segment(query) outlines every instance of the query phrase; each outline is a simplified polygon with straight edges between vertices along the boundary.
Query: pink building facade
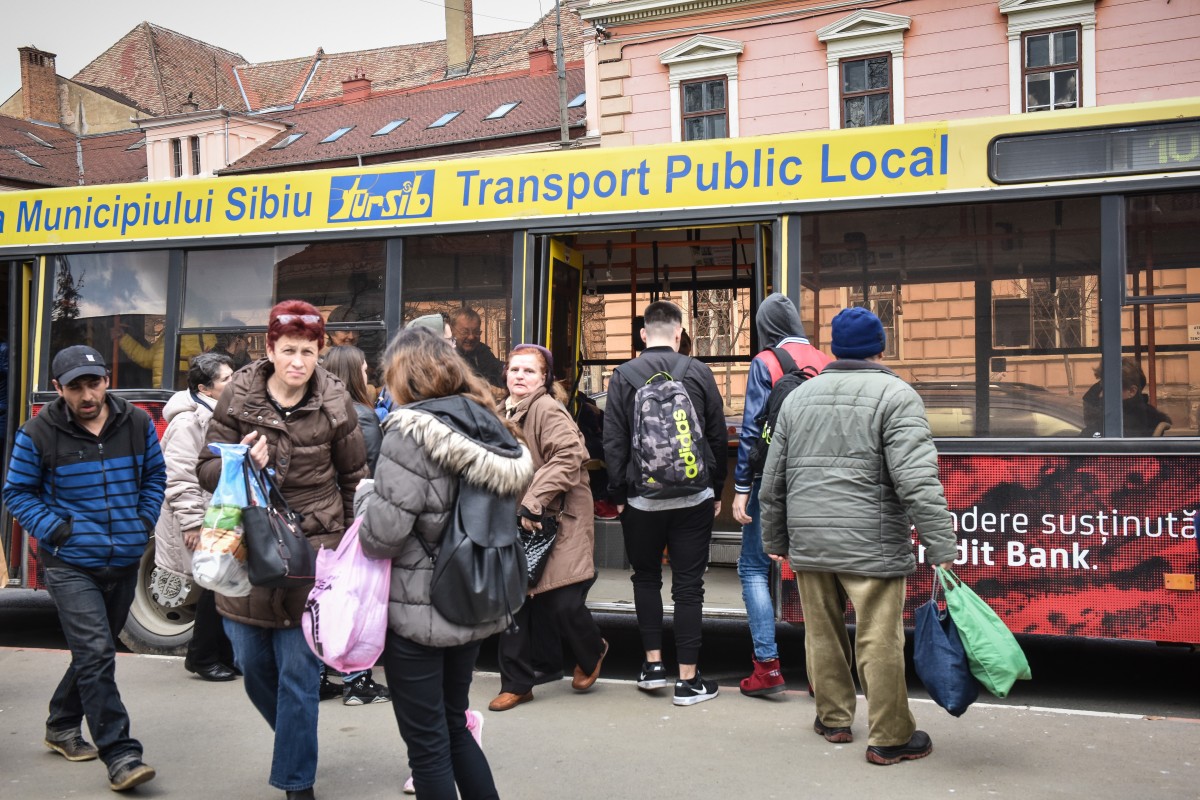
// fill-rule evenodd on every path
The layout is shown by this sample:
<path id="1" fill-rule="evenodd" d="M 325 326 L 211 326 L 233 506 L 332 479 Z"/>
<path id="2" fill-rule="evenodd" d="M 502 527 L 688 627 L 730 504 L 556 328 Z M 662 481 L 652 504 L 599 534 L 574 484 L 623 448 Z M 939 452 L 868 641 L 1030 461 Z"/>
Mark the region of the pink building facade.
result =
<path id="1" fill-rule="evenodd" d="M 724 79 L 728 136 L 746 136 L 847 127 L 840 112 L 844 93 L 838 79 L 839 65 L 849 60 L 882 57 L 886 60 L 891 122 L 900 123 L 1024 113 L 1029 102 L 1025 48 L 1039 45 L 1030 39 L 1046 33 L 1053 63 L 1065 63 L 1075 78 L 1054 87 L 1057 94 L 1046 111 L 1065 107 L 1064 97 L 1083 107 L 1200 96 L 1200 5 L 1152 0 L 925 0 L 865 3 L 739 0 L 594 0 L 581 14 L 598 29 L 598 43 L 588 54 L 596 101 L 589 100 L 589 128 L 607 146 L 653 144 L 684 139 L 681 86 L 698 80 Z"/>

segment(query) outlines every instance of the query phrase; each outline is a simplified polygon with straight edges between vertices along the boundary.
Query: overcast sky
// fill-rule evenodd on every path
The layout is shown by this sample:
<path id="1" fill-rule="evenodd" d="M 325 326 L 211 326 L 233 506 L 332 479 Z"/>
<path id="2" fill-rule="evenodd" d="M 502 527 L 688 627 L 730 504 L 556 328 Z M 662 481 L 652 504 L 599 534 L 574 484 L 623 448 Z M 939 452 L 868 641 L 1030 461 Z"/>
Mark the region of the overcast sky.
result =
<path id="1" fill-rule="evenodd" d="M 443 39 L 445 35 L 443 0 L 283 0 L 279 3 L 256 0 L 204 0 L 198 3 L 150 3 L 140 0 L 61 0 L 53 3 L 23 2 L 9 4 L 0 27 L 0 103 L 21 87 L 17 47 L 30 45 L 57 54 L 57 74 L 70 78 L 138 24 L 147 21 L 244 56 L 250 63 L 311 55 L 319 46 L 332 53 Z M 554 0 L 474 0 L 474 30 L 477 34 L 526 28 L 554 6 Z"/>

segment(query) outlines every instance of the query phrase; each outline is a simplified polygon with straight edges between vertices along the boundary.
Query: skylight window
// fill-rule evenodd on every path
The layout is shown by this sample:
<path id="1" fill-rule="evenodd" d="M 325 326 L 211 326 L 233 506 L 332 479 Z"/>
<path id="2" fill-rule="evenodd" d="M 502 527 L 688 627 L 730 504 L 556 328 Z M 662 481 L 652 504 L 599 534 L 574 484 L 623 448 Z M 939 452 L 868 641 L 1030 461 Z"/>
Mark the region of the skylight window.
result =
<path id="1" fill-rule="evenodd" d="M 44 167 L 39 162 L 15 148 L 12 148 L 12 152 L 24 162 L 32 166 L 39 167 Z"/>
<path id="2" fill-rule="evenodd" d="M 501 105 L 484 118 L 486 119 L 499 119 L 505 116 L 519 105 L 520 101 L 510 102 Z"/>
<path id="3" fill-rule="evenodd" d="M 568 108 L 577 108 L 583 106 L 586 101 L 586 93 L 580 93 L 571 100 L 567 105 Z"/>
<path id="4" fill-rule="evenodd" d="M 287 147 L 306 134 L 304 133 L 294 133 L 289 135 L 283 140 L 274 145 L 269 149 L 273 150 L 280 150 Z"/>
<path id="5" fill-rule="evenodd" d="M 354 128 L 356 126 L 350 125 L 352 126 L 343 127 L 336 130 L 321 141 L 320 143 L 328 143 L 336 141 Z"/>
<path id="6" fill-rule="evenodd" d="M 38 144 L 47 148 L 54 149 L 54 145 L 51 144 L 35 134 L 27 131 L 23 133 L 29 138 Z"/>
<path id="7" fill-rule="evenodd" d="M 126 148 L 126 151 L 133 151 L 138 150 L 144 147 L 147 139 L 143 138 L 133 143 Z"/>
<path id="8" fill-rule="evenodd" d="M 446 125 L 462 113 L 461 109 L 460 111 L 448 112 L 440 117 L 434 122 L 427 127 L 429 128 L 438 128 Z"/>
<path id="9" fill-rule="evenodd" d="M 406 118 L 389 121 L 388 123 L 371 135 L 373 136 L 384 136 L 389 134 L 409 120 Z"/>

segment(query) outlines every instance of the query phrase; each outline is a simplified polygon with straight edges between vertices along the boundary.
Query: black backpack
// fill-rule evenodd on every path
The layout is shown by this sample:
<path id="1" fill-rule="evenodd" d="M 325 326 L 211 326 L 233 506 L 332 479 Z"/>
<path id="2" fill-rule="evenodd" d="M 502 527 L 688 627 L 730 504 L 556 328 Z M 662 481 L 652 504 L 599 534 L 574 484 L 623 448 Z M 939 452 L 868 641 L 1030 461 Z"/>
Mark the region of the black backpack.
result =
<path id="1" fill-rule="evenodd" d="M 528 586 L 528 569 L 524 549 L 519 539 L 515 499 L 499 498 L 487 490 L 460 480 L 455 507 L 435 553 L 420 534 L 415 535 L 434 565 L 430 591 L 432 605 L 447 621 L 464 626 L 476 626 L 512 618 L 524 602 Z"/>
<path id="2" fill-rule="evenodd" d="M 656 370 L 639 357 L 622 366 L 636 388 L 632 426 L 631 457 L 638 472 L 637 493 L 643 497 L 658 499 L 674 498 L 694 494 L 711 486 L 707 471 L 706 446 L 702 424 L 682 380 L 694 361 L 690 357 L 682 356 L 675 369 L 678 379 L 666 371 Z"/>
<path id="3" fill-rule="evenodd" d="M 749 454 L 749 463 L 752 475 L 757 476 L 761 475 L 765 466 L 772 433 L 775 427 L 779 412 L 786 397 L 806 380 L 819 373 L 813 366 L 798 367 L 789 353 L 781 347 L 768 348 L 776 357 L 783 371 L 781 377 L 774 383 L 763 408 L 755 418 L 755 423 L 759 426 L 761 433 L 759 438 L 754 441 Z"/>

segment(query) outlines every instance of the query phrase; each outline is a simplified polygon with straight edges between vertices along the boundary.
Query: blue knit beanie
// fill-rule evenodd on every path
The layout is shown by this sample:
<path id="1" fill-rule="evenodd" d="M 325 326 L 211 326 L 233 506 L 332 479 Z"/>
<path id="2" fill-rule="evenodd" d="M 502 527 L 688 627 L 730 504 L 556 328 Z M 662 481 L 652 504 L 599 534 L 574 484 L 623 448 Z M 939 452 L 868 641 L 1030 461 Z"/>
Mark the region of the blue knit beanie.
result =
<path id="1" fill-rule="evenodd" d="M 886 335 L 880 319 L 868 309 L 861 307 L 854 307 L 841 310 L 832 321 L 832 352 L 836 357 L 846 359 L 863 359 L 875 356 L 884 352 L 886 345 Z"/>

